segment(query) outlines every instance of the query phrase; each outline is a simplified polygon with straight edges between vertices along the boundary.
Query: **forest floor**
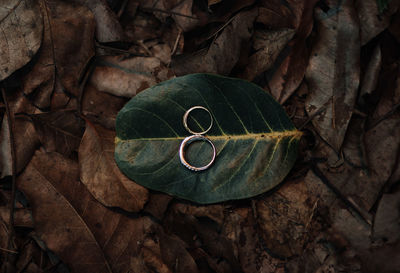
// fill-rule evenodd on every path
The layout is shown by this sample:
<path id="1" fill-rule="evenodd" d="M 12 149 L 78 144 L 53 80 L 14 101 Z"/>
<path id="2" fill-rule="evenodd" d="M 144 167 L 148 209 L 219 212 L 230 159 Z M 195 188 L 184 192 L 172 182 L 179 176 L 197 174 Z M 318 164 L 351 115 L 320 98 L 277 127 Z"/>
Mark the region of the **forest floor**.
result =
<path id="1" fill-rule="evenodd" d="M 0 2 L 0 79 L 2 99 L 0 103 L 0 262 L 2 272 L 203 272 L 294 272 L 400 272 L 400 1 L 364 0 L 245 0 L 241 1 L 207 0 L 5 0 Z M 297 162 L 282 183 L 272 190 L 252 198 L 201 205 L 147 189 L 127 179 L 119 170 L 114 160 L 115 119 L 120 109 L 136 94 L 160 82 L 191 73 L 211 73 L 245 79 L 260 86 L 281 104 L 297 128 L 303 132 Z"/>

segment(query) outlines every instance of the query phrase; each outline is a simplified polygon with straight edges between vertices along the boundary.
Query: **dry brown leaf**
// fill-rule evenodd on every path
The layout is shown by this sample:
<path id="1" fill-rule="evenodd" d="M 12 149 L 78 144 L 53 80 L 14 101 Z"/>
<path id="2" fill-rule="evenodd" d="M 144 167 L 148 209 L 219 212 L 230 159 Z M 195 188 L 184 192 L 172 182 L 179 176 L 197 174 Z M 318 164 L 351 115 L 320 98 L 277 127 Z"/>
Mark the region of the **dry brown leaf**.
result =
<path id="1" fill-rule="evenodd" d="M 317 111 L 321 111 L 320 114 L 313 118 L 312 122 L 318 134 L 338 152 L 341 148 L 356 99 L 359 82 L 359 69 L 360 47 L 358 18 L 352 1 L 343 2 L 336 0 L 329 1 L 330 10 L 325 13 L 319 8 L 315 8 L 318 24 L 318 35 L 312 49 L 309 62 L 306 73 L 306 78 L 309 85 L 309 95 L 306 102 L 306 111 L 310 116 L 314 115 Z M 340 9 L 336 8 L 341 3 Z"/>
<path id="2" fill-rule="evenodd" d="M 33 228 L 34 226 L 33 220 L 32 217 L 32 212 L 28 209 L 24 208 L 14 209 L 14 226 L 17 227 Z M 9 207 L 3 206 L 4 207 L 0 207 L 0 219 L 4 222 L 2 223 L 6 223 L 9 221 L 10 211 Z"/>
<path id="3" fill-rule="evenodd" d="M 16 151 L 16 170 L 18 174 L 22 170 L 30 160 L 33 154 L 40 142 L 33 124 L 25 118 L 19 116 L 13 120 L 14 128 L 14 139 Z M 0 178 L 10 175 L 12 175 L 12 159 L 8 125 L 7 118 L 3 118 L 0 133 Z M 14 97 L 9 101 L 10 107 L 12 113 L 18 113 L 22 111 L 26 113 L 34 113 L 38 110 L 31 105 L 25 96 L 23 96 L 22 92 L 17 92 Z"/>
<path id="4" fill-rule="evenodd" d="M 93 198 L 86 188 L 79 180 L 79 168 L 77 163 L 64 157 L 57 153 L 47 153 L 38 150 L 32 160 L 17 180 L 19 189 L 23 191 L 29 200 L 32 208 L 35 224 L 35 231 L 46 244 L 48 248 L 54 252 L 75 272 L 129 272 L 127 271 L 138 272 L 137 264 L 130 262 L 140 256 L 141 243 L 153 225 L 149 219 L 144 217 L 133 219 L 107 209 Z"/>
<path id="5" fill-rule="evenodd" d="M 334 150 L 321 140 L 317 143 L 313 157 L 320 158 L 325 158 L 326 162 L 317 164 L 323 174 L 340 195 L 340 198 L 353 205 L 357 211 L 367 221 L 371 222 L 371 215 L 368 213 L 376 202 L 382 189 L 386 182 L 391 176 L 396 167 L 397 158 L 400 147 L 400 131 L 398 127 L 400 124 L 396 117 L 384 121 L 375 128 L 363 134 L 365 118 L 353 117 L 350 123 L 343 146 L 343 154 L 339 157 Z"/>
<path id="6" fill-rule="evenodd" d="M 164 214 L 168 208 L 168 204 L 170 203 L 173 198 L 172 196 L 166 194 L 155 192 L 154 192 L 150 194 L 149 199 L 143 211 L 150 214 L 159 220 L 161 220 L 164 216 Z"/>
<path id="7" fill-rule="evenodd" d="M 389 4 L 388 8 L 381 14 L 379 12 L 377 0 L 356 0 L 355 3 L 358 14 L 360 25 L 361 45 L 364 45 L 384 30 L 389 26 L 392 15 L 396 13 L 399 7 L 399 1 L 387 1 Z"/>
<path id="8" fill-rule="evenodd" d="M 60 88 L 70 94 L 78 96 L 79 92 L 79 81 L 89 61 L 94 54 L 94 44 L 93 40 L 95 24 L 93 15 L 86 7 L 62 1 L 40 1 L 45 24 L 43 43 L 38 58 L 29 74 L 28 73 L 23 81 L 24 89 L 24 93 L 32 99 L 34 104 L 43 109 L 50 107 L 51 97 L 56 87 L 56 80 L 60 82 Z"/>
<path id="9" fill-rule="evenodd" d="M 222 223 L 222 216 L 217 222 L 212 219 L 221 214 L 223 208 L 221 205 L 203 206 L 197 206 L 187 205 L 183 203 L 177 202 L 168 210 L 168 213 L 164 219 L 163 224 L 164 229 L 170 233 L 176 235 L 187 244 L 190 249 L 198 249 L 193 255 L 197 265 L 205 263 L 216 272 L 241 272 L 240 265 L 233 247 L 233 243 L 225 234 L 221 233 Z M 216 207 L 218 211 L 213 211 Z M 189 214 L 194 213 L 195 215 Z"/>
<path id="10" fill-rule="evenodd" d="M 279 259 L 271 257 L 268 253 L 264 251 L 264 242 L 261 241 L 260 231 L 257 227 L 251 208 L 248 207 L 244 208 L 238 208 L 231 211 L 227 214 L 224 220 L 223 230 L 223 234 L 234 243 L 234 251 L 237 255 L 243 271 L 246 273 L 261 272 L 277 272 L 280 263 Z"/>
<path id="11" fill-rule="evenodd" d="M 230 24 L 225 27 L 208 49 L 204 49 L 194 54 L 182 55 L 177 56 L 172 62 L 172 68 L 176 75 L 185 75 L 191 73 L 204 72 L 228 75 L 231 71 L 239 59 L 244 42 L 245 44 L 251 36 L 253 27 L 253 23 L 257 14 L 257 10 L 254 9 L 250 11 L 245 11 L 237 14 Z"/>
<path id="12" fill-rule="evenodd" d="M 269 89 L 276 100 L 282 105 L 296 90 L 299 86 L 303 80 L 306 68 L 308 64 L 308 60 L 309 54 L 305 43 L 302 44 L 297 41 L 293 41 L 293 46 L 291 52 L 285 59 L 274 74 L 271 79 L 268 83 Z"/>
<path id="13" fill-rule="evenodd" d="M 169 266 L 173 271 L 175 273 L 184 273 L 191 272 L 195 273 L 199 272 L 196 264 L 193 258 L 187 250 L 188 247 L 178 236 L 174 235 L 165 234 L 164 232 L 160 232 L 160 253 L 163 260 L 165 264 Z"/>
<path id="14" fill-rule="evenodd" d="M 154 16 L 147 13 L 141 12 L 134 12 L 136 13 L 127 15 L 122 19 L 122 23 L 125 33 L 125 35 L 128 41 L 133 42 L 154 39 L 159 37 L 161 33 L 161 24 L 159 20 Z"/>
<path id="15" fill-rule="evenodd" d="M 397 272 L 400 267 L 400 242 L 393 244 L 387 244 L 381 247 L 371 248 L 368 253 L 364 253 L 362 258 L 363 262 L 360 272 L 365 273 L 377 273 L 375 272 L 384 273 L 390 273 Z"/>
<path id="16" fill-rule="evenodd" d="M 307 37 L 310 35 L 313 25 L 313 8 L 317 0 L 309 1 L 290 0 L 292 1 L 289 1 L 295 16 L 294 25 L 296 28 L 296 32 L 295 37 L 289 44 L 291 51 L 279 67 L 274 73 L 271 79 L 268 83 L 272 95 L 282 104 L 292 95 L 299 86 L 303 80 L 306 68 L 308 64 L 309 52 L 306 42 Z"/>
<path id="17" fill-rule="evenodd" d="M 173 76 L 170 70 L 164 66 L 158 58 L 152 57 L 134 57 L 125 59 L 121 56 L 108 56 L 101 59 L 92 76 L 90 82 L 97 90 L 110 93 L 117 96 L 132 97 L 136 95 L 139 92 L 161 81 L 167 80 Z"/>
<path id="18" fill-rule="evenodd" d="M 291 9 L 280 0 L 262 0 L 259 9 L 259 13 L 256 21 L 263 24 L 268 28 L 294 28 L 293 21 L 293 13 Z"/>
<path id="19" fill-rule="evenodd" d="M 398 43 L 400 43 L 400 14 L 399 12 L 394 15 L 390 27 L 389 25 L 389 30 L 391 34 L 395 37 Z"/>
<path id="20" fill-rule="evenodd" d="M 159 245 L 154 239 L 150 238 L 146 238 L 146 239 L 143 244 L 143 246 L 144 246 L 142 251 L 143 259 L 148 268 L 149 268 L 155 272 L 160 273 L 173 273 L 173 272 L 167 265 L 163 263 L 161 256 L 160 246 Z"/>
<path id="21" fill-rule="evenodd" d="M 208 0 L 208 6 L 216 4 L 222 1 L 223 0 Z"/>
<path id="22" fill-rule="evenodd" d="M 171 61 L 171 50 L 170 46 L 167 45 L 169 44 L 158 44 L 156 45 L 151 47 L 150 49 L 154 57 L 159 58 L 157 59 L 161 60 L 164 65 L 169 65 L 169 64 Z"/>
<path id="23" fill-rule="evenodd" d="M 43 19 L 41 15 L 37 1 L 31 0 L 2 0 L 0 4 L 0 26 L 2 30 L 0 41 L 0 81 L 4 80 L 15 71 L 23 66 L 31 60 L 38 50 L 41 44 L 43 28 Z"/>
<path id="24" fill-rule="evenodd" d="M 290 40 L 292 39 L 296 31 L 292 29 L 280 29 L 278 30 L 261 30 L 255 31 L 253 38 L 254 39 L 253 46 L 256 52 L 249 57 L 249 64 L 245 68 L 241 77 L 251 81 L 257 76 L 271 68 L 279 54 Z"/>
<path id="25" fill-rule="evenodd" d="M 111 130 L 115 130 L 115 122 L 118 111 L 123 107 L 126 102 L 125 98 L 114 96 L 108 93 L 99 91 L 90 84 L 89 83 L 85 89 L 82 101 L 82 112 L 87 119 L 92 122 L 101 124 L 104 127 Z"/>
<path id="26" fill-rule="evenodd" d="M 75 110 L 63 110 L 59 111 L 45 113 L 29 115 L 34 124 L 41 143 L 47 152 L 53 152 L 55 151 L 68 156 L 73 152 L 77 151 L 84 131 L 84 121 L 80 118 Z"/>
<path id="27" fill-rule="evenodd" d="M 148 191 L 143 187 L 135 183 L 121 173 L 114 160 L 114 146 L 115 132 L 87 122 L 86 129 L 79 147 L 79 153 L 80 175 L 81 180 L 96 199 L 107 207 L 119 207 L 127 211 L 136 212 L 142 209 L 148 198 Z"/>
<path id="28" fill-rule="evenodd" d="M 379 74 L 381 70 L 382 58 L 381 50 L 380 45 L 377 45 L 374 50 L 371 57 L 366 70 L 363 76 L 363 79 L 360 86 L 360 92 L 358 96 L 358 104 L 360 105 L 364 105 L 366 104 L 364 100 L 365 96 L 369 95 L 374 91 L 377 86 L 378 82 Z"/>
<path id="29" fill-rule="evenodd" d="M 393 111 L 394 107 L 400 103 L 400 71 L 397 65 L 394 65 L 391 63 L 383 66 L 382 71 L 381 79 L 377 87 L 377 91 L 380 96 L 378 104 L 374 110 L 371 117 L 370 124 L 371 125 L 384 118 L 389 112 Z M 394 114 L 398 114 L 396 111 Z"/>
<path id="30" fill-rule="evenodd" d="M 225 24 L 241 11 L 247 10 L 245 9 L 250 7 L 257 1 L 253 0 L 243 0 L 241 1 L 222 1 L 217 5 L 213 5 L 208 7 L 208 12 L 205 14 L 200 14 L 197 12 L 195 12 L 199 18 L 209 25 L 216 22 L 220 23 Z M 218 29 L 221 27 L 219 26 L 216 28 Z M 194 3 L 198 3 L 196 0 Z"/>
<path id="31" fill-rule="evenodd" d="M 303 251 L 305 245 L 312 235 L 309 231 L 312 227 L 312 219 L 316 209 L 317 201 L 315 197 L 309 195 L 307 189 L 306 184 L 302 181 L 293 182 L 284 184 L 276 193 L 266 197 L 261 200 L 257 201 L 257 211 L 259 218 L 259 224 L 262 231 L 261 235 L 264 239 L 266 245 L 273 253 L 282 257 L 290 257 L 296 255 L 300 255 Z"/>
<path id="32" fill-rule="evenodd" d="M 224 206 L 218 204 L 214 205 L 204 205 L 206 206 L 190 204 L 177 203 L 174 207 L 174 210 L 178 211 L 183 214 L 192 215 L 198 217 L 207 217 L 211 219 L 220 225 L 222 225 L 224 216 Z"/>
<path id="33" fill-rule="evenodd" d="M 106 0 L 73 0 L 76 2 L 86 6 L 93 12 L 96 23 L 96 40 L 102 43 L 122 41 L 124 40 L 124 33 L 122 28 L 115 13 L 109 7 Z"/>
<path id="34" fill-rule="evenodd" d="M 398 221 L 400 218 L 400 191 L 389 194 L 384 194 L 381 199 L 379 203 L 374 221 L 373 228 L 373 238 L 376 243 L 385 243 L 392 244 L 400 241 L 400 233 L 398 232 L 400 229 L 400 222 Z"/>
<path id="35" fill-rule="evenodd" d="M 193 1 L 194 0 L 183 0 L 178 3 L 172 10 L 174 12 L 178 14 L 173 14 L 172 17 L 180 29 L 181 29 L 185 32 L 187 32 L 191 30 L 200 24 L 200 19 L 195 16 L 194 15 L 192 11 Z M 184 15 L 186 16 L 181 16 Z"/>
<path id="36" fill-rule="evenodd" d="M 367 154 L 368 166 L 371 172 L 371 187 L 375 187 L 376 194 L 378 194 L 381 188 L 391 176 L 394 171 L 398 168 L 398 157 L 400 149 L 400 115 L 398 114 L 383 121 L 374 128 L 366 132 L 365 136 L 366 154 Z M 372 201 L 369 205 L 373 205 Z"/>
<path id="37" fill-rule="evenodd" d="M 371 243 L 371 226 L 369 225 L 359 217 L 355 215 L 352 211 L 347 208 L 342 208 L 342 201 L 337 200 L 330 209 L 330 217 L 332 221 L 332 228 L 331 232 L 334 234 L 337 233 L 344 237 L 351 246 L 355 249 L 360 250 L 364 250 L 368 249 Z"/>

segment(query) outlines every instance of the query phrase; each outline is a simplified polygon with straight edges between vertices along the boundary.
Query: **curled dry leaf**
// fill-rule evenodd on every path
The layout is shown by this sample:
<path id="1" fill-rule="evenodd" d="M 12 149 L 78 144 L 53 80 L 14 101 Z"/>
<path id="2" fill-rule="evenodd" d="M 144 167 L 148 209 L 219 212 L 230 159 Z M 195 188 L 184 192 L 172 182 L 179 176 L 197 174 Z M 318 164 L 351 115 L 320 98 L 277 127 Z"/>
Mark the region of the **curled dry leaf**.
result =
<path id="1" fill-rule="evenodd" d="M 352 1 L 341 2 L 336 0 L 329 1 L 331 9 L 325 13 L 319 8 L 315 8 L 318 24 L 318 36 L 312 49 L 310 60 L 306 72 L 306 77 L 309 84 L 309 95 L 306 102 L 306 111 L 311 116 L 318 111 L 322 111 L 312 121 L 313 125 L 320 136 L 338 152 L 341 147 L 353 109 L 357 94 L 359 82 L 359 59 L 360 51 L 359 28 L 357 15 Z M 335 8 L 341 3 L 340 9 Z"/>
<path id="2" fill-rule="evenodd" d="M 49 107 L 51 102 L 51 97 L 58 81 L 62 89 L 67 92 L 76 96 L 79 94 L 79 81 L 89 61 L 94 53 L 93 41 L 95 24 L 92 13 L 85 7 L 77 4 L 73 4 L 63 1 L 58 2 L 48 1 L 40 1 L 42 12 L 44 16 L 44 32 L 43 43 L 38 58 L 29 74 L 27 74 L 23 81 L 23 89 L 25 94 L 40 108 L 44 109 Z"/>
<path id="3" fill-rule="evenodd" d="M 35 128 L 38 133 L 41 144 L 43 145 L 47 152 L 51 152 L 55 151 L 68 156 L 78 149 L 84 130 L 84 124 L 82 119 L 77 114 L 76 110 L 61 110 L 63 111 L 58 111 L 46 113 L 29 115 L 35 126 Z"/>
<path id="4" fill-rule="evenodd" d="M 291 52 L 284 60 L 277 70 L 273 75 L 271 79 L 268 83 L 269 89 L 276 100 L 282 105 L 297 89 L 303 80 L 306 68 L 308 64 L 308 51 L 305 43 L 302 44 L 296 40 L 291 43 Z"/>
<path id="5" fill-rule="evenodd" d="M 355 3 L 358 14 L 360 25 L 361 45 L 364 45 L 388 27 L 390 23 L 392 15 L 396 13 L 399 7 L 399 1 L 389 1 L 389 7 L 382 13 L 379 12 L 377 0 L 356 0 Z"/>
<path id="6" fill-rule="evenodd" d="M 221 232 L 222 226 L 215 222 L 210 218 L 204 215 L 208 214 L 212 214 L 211 208 L 207 213 L 207 207 L 203 206 L 203 216 L 195 216 L 190 214 L 192 212 L 190 209 L 186 211 L 188 214 L 184 213 L 179 207 L 180 203 L 173 206 L 171 206 L 163 222 L 163 227 L 171 233 L 176 235 L 188 245 L 189 249 L 194 250 L 192 255 L 195 259 L 197 264 L 205 264 L 215 272 L 231 272 L 236 273 L 241 272 L 241 269 L 237 259 L 236 253 L 234 252 L 233 243 L 226 235 Z M 196 213 L 196 209 L 192 210 Z"/>
<path id="7" fill-rule="evenodd" d="M 0 41 L 0 81 L 4 80 L 15 71 L 23 66 L 31 60 L 38 50 L 41 44 L 43 28 L 43 19 L 40 13 L 37 1 L 31 0 L 2 0 L 0 4 L 0 26 L 2 30 Z"/>
<path id="8" fill-rule="evenodd" d="M 96 37 L 98 42 L 104 43 L 111 42 L 115 42 L 124 40 L 124 33 L 122 28 L 115 13 L 109 7 L 106 0 L 73 0 L 76 2 L 86 6 L 93 12 L 96 23 Z"/>
<path id="9" fill-rule="evenodd" d="M 136 257 L 140 256 L 141 248 L 141 243 L 153 224 L 147 217 L 133 219 L 107 209 L 101 204 L 95 200 L 83 184 L 79 180 L 79 169 L 77 163 L 64 157 L 57 153 L 46 153 L 38 150 L 32 160 L 17 180 L 18 187 L 25 193 L 31 204 L 37 234 L 46 244 L 49 249 L 54 252 L 75 272 L 146 272 L 138 269 L 138 265 L 132 262 Z"/>
<path id="10" fill-rule="evenodd" d="M 243 74 L 240 76 L 246 79 L 252 81 L 255 77 L 264 72 L 268 69 L 271 68 L 279 54 L 286 45 L 292 38 L 296 31 L 292 29 L 280 29 L 278 30 L 261 30 L 255 31 L 253 39 L 254 39 L 253 46 L 256 52 L 249 57 L 249 63 L 244 70 Z"/>
<path id="11" fill-rule="evenodd" d="M 172 62 L 172 68 L 176 75 L 185 75 L 190 73 L 205 72 L 226 75 L 228 75 L 238 61 L 243 47 L 243 43 L 246 43 L 251 36 L 253 27 L 253 23 L 257 14 L 257 9 L 249 10 L 237 14 L 230 24 L 226 26 L 219 36 L 215 40 L 208 49 L 204 49 L 194 54 L 184 54 L 175 57 Z"/>
<path id="12" fill-rule="evenodd" d="M 119 170 L 114 160 L 114 144 L 115 132 L 103 128 L 92 124 L 88 122 L 79 149 L 80 176 L 81 180 L 86 186 L 93 196 L 100 202 L 106 206 L 111 207 L 119 207 L 127 211 L 136 212 L 142 209 L 148 198 L 148 191 L 143 187 L 138 185 L 123 175 Z"/>
<path id="13" fill-rule="evenodd" d="M 296 33 L 294 39 L 289 44 L 290 53 L 289 54 L 280 65 L 278 69 L 274 73 L 271 79 L 268 83 L 272 95 L 282 104 L 292 95 L 299 86 L 303 80 L 306 68 L 308 64 L 309 52 L 306 42 L 307 37 L 310 35 L 313 25 L 313 8 L 317 0 L 307 1 L 290 0 L 292 1 L 289 1 L 295 16 L 295 20 L 294 24 L 296 27 Z"/>
<path id="14" fill-rule="evenodd" d="M 272 253 L 281 257 L 289 257 L 302 254 L 305 245 L 312 235 L 309 231 L 312 227 L 312 219 L 316 208 L 317 202 L 316 198 L 308 194 L 306 184 L 302 181 L 285 183 L 282 188 L 279 189 L 277 193 L 266 197 L 258 201 L 256 206 L 259 219 L 259 223 L 266 246 L 270 249 Z"/>
<path id="15" fill-rule="evenodd" d="M 125 59 L 121 56 L 107 56 L 98 61 L 98 65 L 95 70 L 90 80 L 91 84 L 100 91 L 107 92 L 116 96 L 133 97 L 139 92 L 157 83 L 171 78 L 173 75 L 171 71 L 163 65 L 159 59 L 154 57 L 134 57 Z"/>

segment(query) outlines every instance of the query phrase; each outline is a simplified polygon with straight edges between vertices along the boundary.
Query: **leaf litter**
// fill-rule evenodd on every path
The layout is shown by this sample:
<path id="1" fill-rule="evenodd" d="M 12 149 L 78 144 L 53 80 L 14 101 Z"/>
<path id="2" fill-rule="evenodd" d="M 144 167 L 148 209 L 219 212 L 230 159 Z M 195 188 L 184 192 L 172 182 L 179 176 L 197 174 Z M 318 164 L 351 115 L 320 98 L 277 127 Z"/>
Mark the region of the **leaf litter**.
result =
<path id="1" fill-rule="evenodd" d="M 399 108 L 400 103 L 399 44 L 399 1 L 389 1 L 239 1 L 156 1 L 48 1 L 8 0 L 0 5 L 0 24 L 4 30 L 0 45 L 0 76 L 10 107 L 14 137 L 10 140 L 4 98 L 0 104 L 1 129 L 0 136 L 0 260 L 2 272 L 38 272 L 49 271 L 66 272 L 396 272 L 400 265 L 399 210 L 400 155 Z M 245 78 L 260 85 L 283 105 L 295 124 L 305 132 L 300 144 L 300 157 L 280 188 L 250 199 L 207 205 L 199 205 L 143 188 L 121 175 L 112 158 L 116 115 L 130 97 L 161 81 L 194 72 L 210 72 Z M 13 201 L 11 189 L 12 157 L 10 146 L 14 142 L 16 149 L 17 190 Z M 10 204 L 15 201 L 13 233 L 9 226 Z M 88 81 L 82 80 L 89 69 Z"/>

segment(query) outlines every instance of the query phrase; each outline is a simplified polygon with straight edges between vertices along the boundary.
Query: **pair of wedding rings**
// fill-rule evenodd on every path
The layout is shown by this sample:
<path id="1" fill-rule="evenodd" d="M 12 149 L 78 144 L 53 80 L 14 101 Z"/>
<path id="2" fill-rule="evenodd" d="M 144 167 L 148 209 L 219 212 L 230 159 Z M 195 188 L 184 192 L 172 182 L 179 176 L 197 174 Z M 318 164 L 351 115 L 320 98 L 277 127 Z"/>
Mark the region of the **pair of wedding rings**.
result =
<path id="1" fill-rule="evenodd" d="M 180 146 L 179 153 L 180 160 L 183 165 L 187 168 L 193 171 L 202 171 L 208 169 L 214 162 L 216 155 L 216 149 L 212 141 L 208 138 L 204 136 L 212 127 L 213 123 L 213 118 L 209 110 L 202 106 L 195 106 L 187 110 L 183 116 L 183 125 L 188 132 L 192 134 L 191 136 L 185 138 L 182 142 Z M 210 162 L 204 166 L 196 167 L 188 163 L 185 157 L 185 153 L 187 148 L 189 144 L 196 141 L 204 141 L 210 144 L 212 148 L 213 152 L 212 158 Z M 200 132 L 196 132 L 190 129 L 188 125 L 188 119 L 190 112 L 197 109 L 206 111 L 210 117 L 211 121 L 209 127 L 205 130 Z"/>

